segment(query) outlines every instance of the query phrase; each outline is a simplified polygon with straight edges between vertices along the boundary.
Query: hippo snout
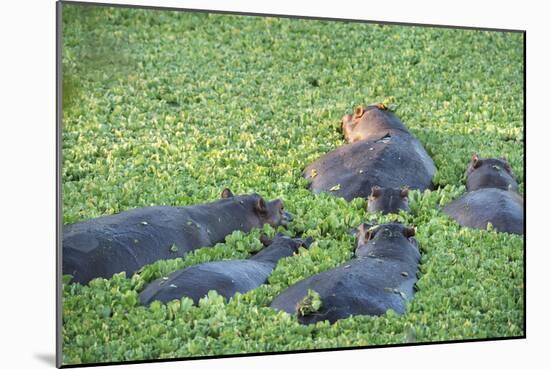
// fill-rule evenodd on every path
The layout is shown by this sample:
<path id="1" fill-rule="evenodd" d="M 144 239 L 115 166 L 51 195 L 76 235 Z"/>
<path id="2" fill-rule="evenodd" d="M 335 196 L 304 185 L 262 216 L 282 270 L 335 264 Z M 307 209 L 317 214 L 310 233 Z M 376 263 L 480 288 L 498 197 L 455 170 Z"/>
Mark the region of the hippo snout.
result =
<path id="1" fill-rule="evenodd" d="M 293 220 L 294 218 L 293 214 L 290 213 L 286 211 L 284 211 L 282 221 L 283 225 L 287 224 Z"/>
<path id="2" fill-rule="evenodd" d="M 304 239 L 302 241 L 302 246 L 307 249 L 310 247 L 314 240 L 311 236 Z"/>

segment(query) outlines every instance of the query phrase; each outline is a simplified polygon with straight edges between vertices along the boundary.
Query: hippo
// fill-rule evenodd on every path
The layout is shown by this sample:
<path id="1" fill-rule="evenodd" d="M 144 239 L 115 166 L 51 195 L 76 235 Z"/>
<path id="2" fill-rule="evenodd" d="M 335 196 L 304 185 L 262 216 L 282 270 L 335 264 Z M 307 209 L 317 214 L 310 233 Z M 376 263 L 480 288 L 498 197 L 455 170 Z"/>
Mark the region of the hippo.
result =
<path id="1" fill-rule="evenodd" d="M 523 235 L 524 231 L 524 211 L 523 198 L 516 191 L 518 186 L 511 169 L 506 159 L 481 159 L 474 154 L 466 172 L 467 193 L 444 207 L 443 211 L 463 226 L 478 229 L 486 229 L 490 222 L 496 231 Z"/>
<path id="2" fill-rule="evenodd" d="M 183 207 L 171 206 L 156 206 L 133 209 L 119 213 L 64 226 L 62 242 L 62 272 L 73 276 L 72 281 L 84 284 L 97 277 L 110 278 L 114 273 L 125 272 L 128 277 L 145 265 L 164 259 L 178 258 L 195 249 L 212 246 L 224 240 L 226 236 L 237 230 L 248 232 L 254 228 L 261 228 L 265 223 L 274 227 L 285 226 L 292 218 L 291 214 L 285 211 L 282 201 L 278 199 L 267 203 L 259 194 L 235 196 L 229 189 L 224 189 L 220 200 L 210 203 Z"/>
<path id="3" fill-rule="evenodd" d="M 236 292 L 244 293 L 256 288 L 265 283 L 280 259 L 294 255 L 300 247 L 309 248 L 313 240 L 309 238 L 303 240 L 298 238 L 294 239 L 279 234 L 272 240 L 262 239 L 262 242 L 266 247 L 248 259 L 240 260 L 227 260 L 210 262 L 194 265 L 177 271 L 148 285 L 140 294 L 140 302 L 147 307 L 152 302 L 157 300 L 165 303 L 172 300 L 184 297 L 189 297 L 196 303 L 212 289 L 229 300 Z"/>
<path id="4" fill-rule="evenodd" d="M 515 179 L 509 164 L 505 158 L 496 159 L 494 158 L 482 159 L 476 154 L 474 154 L 467 168 L 466 173 L 467 180 L 466 183 L 466 187 L 469 192 L 483 188 L 498 188 L 504 190 L 518 191 L 518 185 Z"/>
<path id="5" fill-rule="evenodd" d="M 399 223 L 389 223 L 372 227 L 364 223 L 357 228 L 357 247 L 355 252 L 356 258 L 343 265 L 309 277 L 287 288 L 272 301 L 271 307 L 292 314 L 297 314 L 300 324 L 310 324 L 320 321 L 328 320 L 332 324 L 338 320 L 357 315 L 366 315 L 379 316 L 391 309 L 398 314 L 404 314 L 406 310 L 406 302 L 413 297 L 420 256 L 415 237 L 415 229 Z M 301 307 L 311 290 L 317 293 L 321 302 L 320 306 L 317 310 L 304 313 Z"/>
<path id="6" fill-rule="evenodd" d="M 372 213 L 379 212 L 383 214 L 397 213 L 401 210 L 407 212 L 411 211 L 408 204 L 408 188 L 382 188 L 378 186 L 372 186 L 371 193 L 368 198 L 367 211 Z"/>
<path id="7" fill-rule="evenodd" d="M 348 201 L 358 197 L 367 198 L 371 192 L 373 186 L 396 188 L 405 186 L 411 189 L 423 190 L 433 188 L 432 181 L 436 168 L 433 161 L 418 140 L 411 134 L 400 120 L 382 104 L 365 107 L 358 107 L 353 116 L 349 114 L 344 116 L 342 126 L 345 138 L 349 143 L 339 147 L 322 156 L 306 167 L 303 172 L 303 176 L 309 181 L 309 187 L 314 193 L 327 192 L 336 196 L 342 197 Z"/>

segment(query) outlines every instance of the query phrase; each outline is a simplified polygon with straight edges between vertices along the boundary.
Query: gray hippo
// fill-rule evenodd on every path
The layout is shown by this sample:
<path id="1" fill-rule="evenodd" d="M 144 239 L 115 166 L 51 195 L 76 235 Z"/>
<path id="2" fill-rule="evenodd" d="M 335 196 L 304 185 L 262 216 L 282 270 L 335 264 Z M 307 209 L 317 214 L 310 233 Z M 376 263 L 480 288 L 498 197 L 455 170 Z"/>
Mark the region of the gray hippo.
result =
<path id="1" fill-rule="evenodd" d="M 511 169 L 505 159 L 481 159 L 475 154 L 467 168 L 467 186 L 468 192 L 461 197 L 446 206 L 443 211 L 454 219 L 462 226 L 479 229 L 486 229 L 490 222 L 496 231 L 518 234 L 524 234 L 524 207 L 522 198 L 517 192 L 517 183 L 513 176 Z"/>
<path id="2" fill-rule="evenodd" d="M 365 107 L 358 107 L 355 111 L 354 115 L 348 114 L 343 117 L 342 127 L 344 135 L 349 143 L 338 148 L 324 155 L 305 168 L 303 175 L 310 183 L 310 188 L 314 193 L 325 192 L 344 198 L 349 201 L 357 197 L 367 198 L 373 186 L 397 188 L 405 186 L 411 189 L 425 190 L 432 187 L 432 179 L 436 169 L 433 161 L 418 140 L 411 134 L 400 120 L 382 104 Z"/>
<path id="3" fill-rule="evenodd" d="M 196 303 L 212 289 L 229 300 L 236 292 L 244 293 L 260 286 L 265 283 L 280 259 L 291 256 L 296 253 L 301 246 L 308 248 L 312 242 L 311 237 L 305 240 L 299 239 L 294 239 L 278 234 L 272 241 L 262 240 L 266 247 L 248 259 L 242 260 L 227 260 L 203 263 L 191 266 L 172 273 L 166 277 L 157 280 L 148 285 L 140 294 L 140 300 L 142 304 L 147 306 L 152 302 L 157 300 L 165 303 L 172 300 L 184 297 L 189 297 Z"/>
<path id="4" fill-rule="evenodd" d="M 399 223 L 389 223 L 373 227 L 363 224 L 358 227 L 357 238 L 356 258 L 342 266 L 320 273 L 299 282 L 286 289 L 272 301 L 271 307 L 292 314 L 297 314 L 300 323 L 309 324 L 325 320 L 331 323 L 355 315 L 381 315 L 391 309 L 400 314 L 406 313 L 406 301 L 413 297 L 420 256 L 414 234 L 414 229 Z M 304 314 L 301 306 L 309 295 L 311 290 L 317 293 L 320 300 L 320 308 Z"/>
<path id="5" fill-rule="evenodd" d="M 408 188 L 382 188 L 378 186 L 372 186 L 371 193 L 368 198 L 367 211 L 371 213 L 379 212 L 383 214 L 397 213 L 401 210 L 408 212 L 410 211 L 408 203 Z"/>
<path id="6" fill-rule="evenodd" d="M 62 272 L 73 276 L 73 282 L 86 283 L 96 277 L 110 278 L 113 274 L 125 271 L 128 277 L 145 265 L 164 259 L 178 258 L 195 249 L 211 246 L 224 240 L 227 235 L 237 230 L 247 232 L 254 228 L 261 228 L 265 223 L 276 227 L 280 225 L 285 226 L 291 219 L 291 215 L 284 210 L 283 202 L 278 199 L 267 203 L 259 194 L 234 196 L 228 188 L 222 192 L 222 199 L 212 203 L 182 207 L 170 206 L 157 206 L 134 209 L 69 225 L 63 226 L 62 253 Z"/>

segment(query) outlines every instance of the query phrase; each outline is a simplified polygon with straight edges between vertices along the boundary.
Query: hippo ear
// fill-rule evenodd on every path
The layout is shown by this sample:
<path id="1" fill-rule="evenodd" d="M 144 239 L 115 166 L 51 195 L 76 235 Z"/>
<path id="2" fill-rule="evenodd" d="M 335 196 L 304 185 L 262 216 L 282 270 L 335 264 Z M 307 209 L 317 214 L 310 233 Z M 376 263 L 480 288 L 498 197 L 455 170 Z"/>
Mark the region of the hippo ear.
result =
<path id="1" fill-rule="evenodd" d="M 381 195 L 381 188 L 378 186 L 373 186 L 371 189 L 371 196 L 375 198 Z"/>
<path id="2" fill-rule="evenodd" d="M 225 188 L 222 192 L 221 194 L 221 198 L 225 199 L 228 198 L 235 197 L 229 188 Z"/>
<path id="3" fill-rule="evenodd" d="M 267 214 L 268 211 L 267 206 L 267 205 L 264 199 L 260 197 L 257 201 L 257 202 L 255 206 L 256 210 L 261 214 Z"/>
<path id="4" fill-rule="evenodd" d="M 408 195 L 409 191 L 408 187 L 403 187 L 402 189 L 401 187 L 400 196 L 403 198 L 408 198 Z"/>
<path id="5" fill-rule="evenodd" d="M 471 163 L 473 168 L 478 168 L 481 164 L 481 160 L 477 154 L 474 154 L 472 157 Z"/>
<path id="6" fill-rule="evenodd" d="M 386 110 L 389 108 L 383 103 L 379 103 L 375 106 L 380 110 Z"/>
<path id="7" fill-rule="evenodd" d="M 507 162 L 505 162 L 504 167 L 507 172 L 511 174 L 512 174 L 512 170 L 510 164 Z"/>
<path id="8" fill-rule="evenodd" d="M 266 247 L 272 244 L 273 240 L 270 240 L 266 234 L 261 234 L 260 238 L 260 242 Z"/>
<path id="9" fill-rule="evenodd" d="M 378 229 L 378 227 L 376 224 L 366 223 L 362 223 L 359 227 L 359 233 L 363 234 L 366 241 L 371 240 Z"/>
<path id="10" fill-rule="evenodd" d="M 365 111 L 363 105 L 362 107 L 361 105 L 356 107 L 354 112 L 354 116 L 357 118 L 362 116 L 364 112 Z"/>
<path id="11" fill-rule="evenodd" d="M 362 223 L 354 230 L 353 234 L 357 239 L 357 241 L 360 241 L 362 237 L 364 237 L 368 231 L 369 227 L 370 229 L 372 225 L 367 223 Z"/>
<path id="12" fill-rule="evenodd" d="M 502 157 L 500 160 L 504 162 L 504 166 L 503 164 L 505 170 L 511 174 L 512 170 L 511 172 L 511 167 L 509 163 L 505 157 Z"/>
<path id="13" fill-rule="evenodd" d="M 406 227 L 403 231 L 404 236 L 407 238 L 409 238 L 415 236 L 416 232 L 415 227 Z"/>
<path id="14" fill-rule="evenodd" d="M 370 228 L 370 224 L 365 223 L 361 223 L 357 228 L 357 232 L 355 233 L 366 233 L 369 228 Z"/>
<path id="15" fill-rule="evenodd" d="M 374 237 L 375 231 L 374 229 L 370 229 L 366 232 L 365 237 L 365 242 L 366 242 L 373 239 Z"/>

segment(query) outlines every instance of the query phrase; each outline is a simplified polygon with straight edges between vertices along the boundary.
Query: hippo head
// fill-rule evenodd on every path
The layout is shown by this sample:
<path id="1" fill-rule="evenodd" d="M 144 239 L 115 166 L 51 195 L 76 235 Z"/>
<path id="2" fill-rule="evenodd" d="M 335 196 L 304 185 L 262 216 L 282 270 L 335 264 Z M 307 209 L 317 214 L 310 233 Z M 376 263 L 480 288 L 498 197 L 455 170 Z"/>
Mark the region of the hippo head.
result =
<path id="1" fill-rule="evenodd" d="M 293 218 L 292 214 L 286 211 L 282 200 L 278 199 L 271 201 L 265 201 L 260 195 L 256 194 L 235 196 L 228 188 L 223 190 L 221 198 L 226 199 L 232 198 L 231 199 L 239 201 L 242 204 L 251 212 L 252 217 L 256 218 L 260 226 L 264 224 L 268 224 L 275 228 L 279 226 L 287 226 L 288 224 Z"/>
<path id="2" fill-rule="evenodd" d="M 347 142 L 351 143 L 357 140 L 352 133 L 358 124 L 361 118 L 364 114 L 365 110 L 363 106 L 357 106 L 353 114 L 345 114 L 342 118 L 342 132 Z"/>
<path id="3" fill-rule="evenodd" d="M 355 129 L 357 128 L 363 117 L 368 109 L 371 109 L 375 106 L 370 106 L 366 107 L 366 108 L 360 105 L 355 108 L 353 114 L 345 114 L 342 119 L 342 131 L 345 138 L 350 144 L 360 139 L 361 138 L 354 134 Z"/>
<path id="4" fill-rule="evenodd" d="M 366 107 L 362 106 L 357 106 L 352 114 L 347 114 L 342 117 L 342 132 L 347 142 L 352 143 L 364 139 L 368 139 L 370 135 L 378 135 L 390 129 L 395 129 L 406 130 L 406 128 L 396 116 L 382 103 L 371 105 Z"/>
<path id="5" fill-rule="evenodd" d="M 367 208 L 368 212 L 381 212 L 382 214 L 397 213 L 401 210 L 410 211 L 408 203 L 408 188 L 382 188 L 378 186 L 373 186 L 368 201 Z"/>
<path id="6" fill-rule="evenodd" d="M 309 248 L 313 241 L 314 240 L 310 237 L 306 239 L 292 238 L 278 233 L 271 241 L 266 235 L 261 235 L 260 240 L 265 247 L 250 258 L 253 260 L 276 264 L 279 259 L 297 254 L 300 247 Z"/>
<path id="7" fill-rule="evenodd" d="M 356 235 L 357 241 L 355 253 L 357 257 L 365 256 L 372 250 L 375 245 L 383 248 L 385 243 L 389 243 L 393 244 L 400 241 L 405 241 L 412 246 L 417 247 L 416 239 L 414 237 L 416 232 L 414 227 L 410 227 L 400 223 L 390 223 L 379 225 L 374 225 L 363 223 L 358 227 Z"/>
<path id="8" fill-rule="evenodd" d="M 505 158 L 496 159 L 496 158 L 481 159 L 477 154 L 474 153 L 466 171 L 466 186 L 468 191 L 474 191 L 483 188 L 497 188 L 505 190 L 510 190 L 517 191 L 518 186 L 508 162 Z"/>
<path id="9" fill-rule="evenodd" d="M 265 234 L 261 234 L 260 239 L 261 243 L 266 247 L 271 245 L 275 246 L 280 245 L 287 245 L 291 247 L 293 251 L 297 251 L 301 247 L 308 249 L 313 242 L 313 238 L 309 237 L 305 239 L 299 238 L 292 238 L 288 236 L 284 235 L 278 232 L 273 239 L 269 239 Z"/>

